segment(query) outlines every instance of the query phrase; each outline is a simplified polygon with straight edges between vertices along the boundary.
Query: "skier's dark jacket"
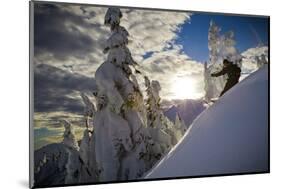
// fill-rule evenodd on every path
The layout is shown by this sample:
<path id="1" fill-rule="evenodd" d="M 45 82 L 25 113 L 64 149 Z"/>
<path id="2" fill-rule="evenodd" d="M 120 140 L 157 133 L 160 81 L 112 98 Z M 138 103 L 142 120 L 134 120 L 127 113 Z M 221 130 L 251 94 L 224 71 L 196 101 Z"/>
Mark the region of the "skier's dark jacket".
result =
<path id="1" fill-rule="evenodd" d="M 216 73 L 210 74 L 214 77 L 216 77 L 227 74 L 228 75 L 228 79 L 226 80 L 231 81 L 238 81 L 240 77 L 241 71 L 241 70 L 236 64 L 230 63 L 231 64 L 224 65 L 222 70 Z"/>

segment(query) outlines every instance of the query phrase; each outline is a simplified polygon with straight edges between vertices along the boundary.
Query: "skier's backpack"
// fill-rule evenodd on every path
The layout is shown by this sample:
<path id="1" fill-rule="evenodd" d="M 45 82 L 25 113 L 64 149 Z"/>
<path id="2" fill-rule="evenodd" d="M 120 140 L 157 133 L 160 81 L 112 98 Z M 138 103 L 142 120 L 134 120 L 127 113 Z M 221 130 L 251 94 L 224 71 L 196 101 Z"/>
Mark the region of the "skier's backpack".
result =
<path id="1" fill-rule="evenodd" d="M 241 74 L 241 68 L 236 64 L 234 64 L 234 68 L 233 71 L 235 76 L 239 78 Z"/>
<path id="2" fill-rule="evenodd" d="M 241 71 L 240 67 L 235 64 L 232 64 L 229 68 L 228 76 L 230 80 L 231 79 L 235 80 L 239 79 L 241 72 Z"/>

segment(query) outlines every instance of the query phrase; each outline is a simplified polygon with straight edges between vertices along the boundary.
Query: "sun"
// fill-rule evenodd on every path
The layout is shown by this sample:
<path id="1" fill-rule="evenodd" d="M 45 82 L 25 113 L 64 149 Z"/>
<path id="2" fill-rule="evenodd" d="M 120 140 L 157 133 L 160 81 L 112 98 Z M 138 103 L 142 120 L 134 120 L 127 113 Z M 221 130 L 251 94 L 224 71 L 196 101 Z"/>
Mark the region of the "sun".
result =
<path id="1" fill-rule="evenodd" d="M 202 95 L 197 90 L 197 83 L 193 78 L 187 77 L 182 77 L 180 78 L 178 77 L 174 79 L 173 84 L 171 88 L 172 96 L 171 98 L 176 99 L 196 99 L 201 97 Z"/>

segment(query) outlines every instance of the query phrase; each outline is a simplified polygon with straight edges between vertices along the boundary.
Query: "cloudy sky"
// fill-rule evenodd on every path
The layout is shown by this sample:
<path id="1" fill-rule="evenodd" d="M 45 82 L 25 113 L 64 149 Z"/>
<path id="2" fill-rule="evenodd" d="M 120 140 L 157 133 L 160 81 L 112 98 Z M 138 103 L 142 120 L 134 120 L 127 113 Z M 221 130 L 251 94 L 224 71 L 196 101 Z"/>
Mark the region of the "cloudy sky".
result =
<path id="1" fill-rule="evenodd" d="M 35 127 L 41 132 L 37 132 L 40 137 L 42 133 L 51 132 L 49 127 L 47 132 L 45 126 L 60 127 L 57 120 L 63 117 L 67 118 L 71 117 L 70 121 L 79 123 L 83 109 L 83 104 L 79 95 L 80 90 L 89 94 L 96 88 L 94 75 L 96 70 L 106 59 L 106 55 L 102 53 L 106 39 L 110 36 L 109 28 L 104 26 L 104 16 L 107 8 L 64 4 L 55 5 L 51 4 L 35 3 L 34 12 L 34 97 Z M 182 12 L 161 11 L 128 9 L 121 9 L 123 16 L 120 24 L 128 30 L 130 37 L 130 42 L 128 46 L 136 62 L 140 65 L 142 72 L 150 78 L 159 81 L 162 89 L 160 94 L 163 99 L 167 100 L 189 98 L 199 98 L 203 96 L 203 66 L 201 62 L 208 60 L 207 36 L 210 19 L 216 21 L 222 28 L 229 29 L 233 28 L 237 37 L 238 48 L 241 52 L 249 48 L 254 47 L 260 43 L 267 45 L 267 20 L 262 18 L 227 16 Z"/>

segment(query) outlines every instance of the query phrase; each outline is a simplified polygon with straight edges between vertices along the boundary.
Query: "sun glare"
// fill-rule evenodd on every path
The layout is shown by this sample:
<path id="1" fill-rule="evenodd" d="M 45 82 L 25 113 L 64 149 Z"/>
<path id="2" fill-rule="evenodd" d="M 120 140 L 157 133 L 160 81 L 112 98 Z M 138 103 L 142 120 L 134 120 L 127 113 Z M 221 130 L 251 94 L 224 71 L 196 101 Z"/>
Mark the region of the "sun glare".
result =
<path id="1" fill-rule="evenodd" d="M 201 96 L 201 94 L 195 89 L 197 89 L 196 84 L 197 84 L 195 80 L 194 79 L 185 77 L 186 78 L 176 78 L 173 83 L 172 90 L 171 88 L 172 96 L 171 98 L 176 99 L 193 99 L 200 98 Z"/>

